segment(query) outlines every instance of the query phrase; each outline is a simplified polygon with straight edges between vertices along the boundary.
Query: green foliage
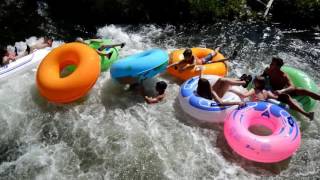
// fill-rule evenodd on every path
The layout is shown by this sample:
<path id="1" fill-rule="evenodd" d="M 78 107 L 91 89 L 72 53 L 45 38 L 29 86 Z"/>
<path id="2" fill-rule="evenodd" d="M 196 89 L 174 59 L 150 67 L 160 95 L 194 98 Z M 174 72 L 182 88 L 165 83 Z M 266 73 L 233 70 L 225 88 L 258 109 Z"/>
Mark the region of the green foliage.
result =
<path id="1" fill-rule="evenodd" d="M 320 0 L 295 0 L 294 3 L 299 13 L 304 16 L 313 16 L 320 12 Z"/>
<path id="2" fill-rule="evenodd" d="M 294 23 L 292 24 L 307 25 L 319 25 L 320 13 L 320 0 L 277 0 L 279 1 L 275 1 L 272 9 L 273 19 L 277 21 L 286 22 L 287 24 Z"/>
<path id="3" fill-rule="evenodd" d="M 5 0 L 0 6 L 0 23 L 2 26 L 0 30 L 0 44 L 7 44 L 34 35 L 42 36 L 47 35 L 61 36 L 60 38 L 72 39 L 77 36 L 85 36 L 92 37 L 97 27 L 112 23 L 119 24 L 160 23 L 187 23 L 191 22 L 202 23 L 212 23 L 224 19 L 232 20 L 241 18 L 242 20 L 255 19 L 263 14 L 265 7 L 255 0 L 67 0 L 62 3 L 56 0 Z M 281 22 L 286 24 L 307 25 L 319 25 L 320 13 L 320 0 L 275 0 L 270 11 L 271 20 Z M 39 12 L 39 4 L 43 3 L 46 7 L 44 15 Z"/>
<path id="4" fill-rule="evenodd" d="M 211 16 L 211 18 L 234 18 L 242 15 L 246 13 L 245 9 L 246 5 L 246 0 L 187 0 L 190 4 L 192 14 L 198 16 L 196 15 L 200 15 Z"/>
<path id="5" fill-rule="evenodd" d="M 295 5 L 296 3 L 297 8 L 310 9 L 315 8 L 319 8 L 320 6 L 320 0 L 295 0 Z"/>

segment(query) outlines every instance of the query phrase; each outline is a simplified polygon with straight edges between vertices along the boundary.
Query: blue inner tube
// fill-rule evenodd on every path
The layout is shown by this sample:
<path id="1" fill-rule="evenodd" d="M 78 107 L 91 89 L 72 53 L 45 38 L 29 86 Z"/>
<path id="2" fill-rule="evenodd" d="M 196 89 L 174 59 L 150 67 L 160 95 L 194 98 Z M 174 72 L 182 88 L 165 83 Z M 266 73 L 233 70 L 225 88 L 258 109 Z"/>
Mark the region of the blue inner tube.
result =
<path id="1" fill-rule="evenodd" d="M 206 99 L 201 97 L 197 94 L 197 89 L 199 77 L 193 77 L 188 80 L 181 85 L 180 89 L 179 98 L 178 96 L 180 105 L 184 112 L 185 112 L 197 120 L 216 123 L 223 122 L 228 114 L 239 106 L 223 106 L 213 100 Z M 227 91 L 222 98 L 223 101 L 232 102 L 237 102 L 241 101 L 239 96 L 231 92 Z M 210 82 L 211 86 L 216 83 L 216 81 L 221 77 L 213 75 L 204 75 L 203 78 L 206 78 Z M 236 89 L 241 92 L 241 88 L 233 86 L 229 88 Z"/>
<path id="2" fill-rule="evenodd" d="M 180 89 L 180 93 L 183 98 L 189 98 L 189 104 L 195 108 L 202 110 L 209 111 L 221 111 L 231 107 L 232 106 L 221 106 L 220 104 L 213 100 L 209 100 L 201 97 L 196 93 L 196 91 L 198 84 L 199 78 L 198 76 L 192 78 L 188 80 L 184 83 L 183 84 Z M 227 92 L 226 94 L 228 95 L 224 96 L 224 100 L 235 101 L 240 101 L 240 98 L 236 95 L 232 93 Z M 218 76 L 210 76 L 209 74 L 209 80 L 214 78 L 218 79 Z"/>
<path id="3" fill-rule="evenodd" d="M 136 81 L 140 81 L 154 76 L 161 72 L 165 71 L 167 66 L 169 57 L 167 52 L 164 51 L 160 49 L 152 49 L 150 50 L 120 59 L 114 63 L 111 67 L 110 71 L 111 73 L 111 77 L 117 80 L 126 79 L 130 78 L 135 80 Z"/>

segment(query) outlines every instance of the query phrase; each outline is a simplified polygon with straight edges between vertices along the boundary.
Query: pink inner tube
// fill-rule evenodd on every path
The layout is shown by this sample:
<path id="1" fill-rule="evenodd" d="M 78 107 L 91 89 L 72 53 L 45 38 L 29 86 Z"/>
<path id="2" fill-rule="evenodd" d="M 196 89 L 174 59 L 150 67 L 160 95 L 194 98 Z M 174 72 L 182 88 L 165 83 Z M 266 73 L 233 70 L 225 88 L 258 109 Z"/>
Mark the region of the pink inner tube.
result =
<path id="1" fill-rule="evenodd" d="M 231 148 L 240 155 L 250 160 L 267 163 L 278 162 L 290 157 L 300 146 L 301 136 L 298 126 L 293 117 L 284 109 L 276 105 L 266 102 L 248 102 L 245 107 L 235 110 L 228 115 L 225 121 L 224 128 L 224 134 L 227 141 Z M 261 125 L 271 130 L 273 134 L 266 136 L 257 135 L 249 131 L 250 126 Z"/>

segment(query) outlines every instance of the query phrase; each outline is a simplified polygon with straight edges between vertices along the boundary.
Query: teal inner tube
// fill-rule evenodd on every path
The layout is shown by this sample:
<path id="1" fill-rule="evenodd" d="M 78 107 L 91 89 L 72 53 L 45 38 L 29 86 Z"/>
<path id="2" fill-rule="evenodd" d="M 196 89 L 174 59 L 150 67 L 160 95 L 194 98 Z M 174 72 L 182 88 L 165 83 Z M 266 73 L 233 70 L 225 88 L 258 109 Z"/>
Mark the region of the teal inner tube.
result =
<path id="1" fill-rule="evenodd" d="M 137 54 L 120 59 L 113 64 L 110 69 L 111 77 L 121 83 L 128 84 L 138 83 L 145 79 L 150 78 L 156 75 L 161 72 L 165 71 L 167 66 L 169 57 L 167 52 L 160 49 L 151 49 Z"/>

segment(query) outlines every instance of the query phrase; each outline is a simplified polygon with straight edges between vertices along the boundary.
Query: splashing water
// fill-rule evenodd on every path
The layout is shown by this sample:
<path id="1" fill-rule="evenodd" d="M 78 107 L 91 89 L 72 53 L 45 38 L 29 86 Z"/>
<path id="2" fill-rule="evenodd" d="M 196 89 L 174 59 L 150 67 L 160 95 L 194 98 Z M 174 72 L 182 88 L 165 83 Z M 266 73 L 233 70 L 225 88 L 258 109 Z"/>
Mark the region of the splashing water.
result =
<path id="1" fill-rule="evenodd" d="M 265 164 L 252 162 L 240 157 L 230 149 L 223 137 L 223 126 L 215 124 L 200 124 L 181 111 L 177 98 L 180 82 L 166 74 L 160 75 L 155 79 L 147 81 L 145 86 L 151 91 L 158 78 L 168 83 L 167 97 L 165 101 L 155 105 L 147 105 L 136 92 L 126 91 L 123 86 L 117 84 L 110 79 L 109 72 L 104 72 L 88 95 L 77 102 L 66 105 L 56 105 L 49 103 L 39 95 L 35 83 L 35 72 L 31 71 L 8 80 L 0 85 L 0 179 L 162 179 L 256 179 L 264 177 L 297 179 L 320 176 L 320 147 L 319 120 L 318 116 L 311 124 L 301 117 L 299 122 L 303 138 L 300 150 L 290 159 L 281 163 Z M 177 26 L 168 25 L 164 26 L 149 25 L 133 26 L 121 26 L 109 25 L 98 29 L 97 36 L 111 38 L 115 42 L 126 42 L 126 46 L 121 51 L 121 57 L 156 47 L 170 50 L 185 47 L 222 47 L 222 52 L 228 56 L 234 56 L 229 63 L 230 76 L 239 76 L 243 73 L 258 74 L 268 65 L 272 56 L 277 55 L 284 59 L 285 63 L 299 68 L 306 72 L 318 82 L 320 67 L 318 63 L 320 54 L 320 45 L 316 33 L 310 36 L 308 40 L 301 38 L 297 31 L 281 30 L 275 26 L 262 26 L 258 24 L 245 25 L 237 23 L 228 24 L 220 23 L 210 26 L 199 26 L 195 25 Z M 319 115 L 319 108 L 315 108 L 316 114 Z"/>

